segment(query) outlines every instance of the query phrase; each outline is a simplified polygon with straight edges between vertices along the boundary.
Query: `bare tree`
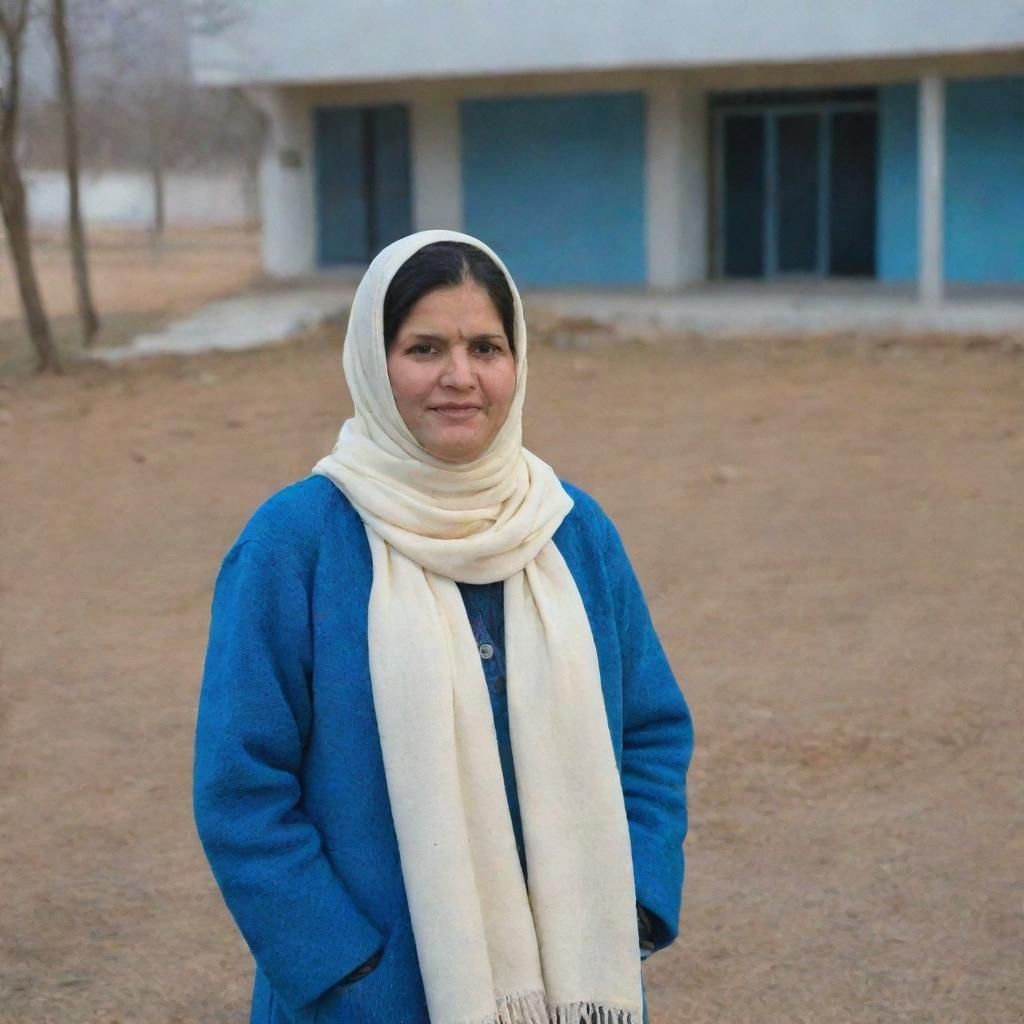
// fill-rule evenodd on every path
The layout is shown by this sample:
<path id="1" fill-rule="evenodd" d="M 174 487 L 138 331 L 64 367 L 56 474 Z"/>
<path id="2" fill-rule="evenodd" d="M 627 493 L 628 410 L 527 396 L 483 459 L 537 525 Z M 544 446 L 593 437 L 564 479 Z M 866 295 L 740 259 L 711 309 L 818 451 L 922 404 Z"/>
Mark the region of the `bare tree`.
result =
<path id="1" fill-rule="evenodd" d="M 114 21 L 121 46 L 120 63 L 136 81 L 136 111 L 143 118 L 138 135 L 145 147 L 145 162 L 152 181 L 154 214 L 152 228 L 157 238 L 162 237 L 166 222 L 166 171 L 179 160 L 176 147 L 182 138 L 190 135 L 197 125 L 200 102 L 189 72 L 185 45 L 181 48 L 150 46 L 148 59 L 140 60 L 139 37 L 186 39 L 189 31 L 212 34 L 222 31 L 243 17 L 244 5 L 238 0 L 184 0 L 172 6 L 150 0 L 122 0 L 120 17 Z"/>
<path id="2" fill-rule="evenodd" d="M 153 210 L 152 230 L 158 240 L 163 233 L 166 221 L 166 172 L 180 145 L 182 130 L 187 121 L 192 92 L 187 65 L 187 12 L 181 3 L 167 4 L 157 0 L 113 0 L 106 8 L 108 35 L 108 69 L 115 76 L 108 83 L 108 90 L 113 94 L 112 105 L 122 111 L 121 117 L 129 124 L 152 184 Z M 129 81 L 131 85 L 131 104 L 125 104 L 121 95 Z"/>
<path id="3" fill-rule="evenodd" d="M 215 35 L 243 21 L 246 14 L 245 4 L 240 0 L 186 0 L 184 10 L 192 33 L 204 35 Z"/>
<path id="4" fill-rule="evenodd" d="M 137 108 L 136 116 L 141 117 L 140 138 L 144 147 L 145 161 L 152 185 L 153 205 L 152 230 L 159 239 L 163 234 L 166 222 L 166 174 L 176 155 L 175 148 L 187 134 L 192 109 L 193 91 L 189 82 L 178 79 L 159 79 L 154 77 L 142 80 L 137 88 L 136 98 Z"/>
<path id="5" fill-rule="evenodd" d="M 74 65 L 74 85 L 80 166 L 98 171 L 132 168 L 147 170 L 153 180 L 163 171 L 219 167 L 254 169 L 262 152 L 263 118 L 240 90 L 197 87 L 189 70 L 188 36 L 225 31 L 243 18 L 244 6 L 237 0 L 124 0 L 63 0 Z M 24 95 L 19 122 L 19 144 L 23 168 L 63 168 L 65 164 L 61 104 L 48 94 Z"/>
<path id="6" fill-rule="evenodd" d="M 38 370 L 60 373 L 61 367 L 44 307 L 33 263 L 25 189 L 18 160 L 18 118 L 21 99 L 23 46 L 30 15 L 29 0 L 0 0 L 0 32 L 4 75 L 0 87 L 0 208 L 5 226 L 28 331 L 38 357 Z"/>
<path id="7" fill-rule="evenodd" d="M 74 76 L 73 55 L 69 40 L 65 0 L 51 0 L 51 27 L 57 54 L 57 74 L 62 120 L 69 200 L 69 235 L 83 346 L 89 347 L 93 344 L 100 325 L 91 294 L 88 265 L 86 234 L 81 212 L 79 178 L 80 155 L 78 136 L 78 115 Z"/>

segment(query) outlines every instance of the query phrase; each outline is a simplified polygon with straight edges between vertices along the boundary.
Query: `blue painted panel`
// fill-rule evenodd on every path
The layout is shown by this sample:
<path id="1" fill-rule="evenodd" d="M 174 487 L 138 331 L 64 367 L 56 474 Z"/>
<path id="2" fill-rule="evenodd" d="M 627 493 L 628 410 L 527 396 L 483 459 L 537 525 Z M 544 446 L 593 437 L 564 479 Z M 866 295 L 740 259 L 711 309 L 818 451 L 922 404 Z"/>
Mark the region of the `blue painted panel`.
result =
<path id="1" fill-rule="evenodd" d="M 368 262 L 368 234 L 367 183 L 365 177 L 363 110 L 359 108 L 325 108 L 316 110 L 314 115 L 316 179 L 317 258 L 320 265 Z"/>
<path id="2" fill-rule="evenodd" d="M 317 240 L 319 265 L 368 262 L 383 246 L 411 232 L 411 190 L 408 109 L 403 105 L 323 108 L 315 110 Z"/>
<path id="3" fill-rule="evenodd" d="M 945 255 L 946 279 L 951 281 L 1000 283 L 1024 281 L 1024 77 L 1010 77 L 946 82 Z M 879 201 L 878 213 L 879 275 L 882 280 L 907 281 L 917 279 L 918 185 L 917 85 L 886 86 L 880 90 Z"/>
<path id="4" fill-rule="evenodd" d="M 917 278 L 918 248 L 918 152 L 917 119 L 918 88 L 916 84 L 899 84 L 879 88 L 879 121 L 877 230 L 878 278 L 883 281 L 913 281 Z"/>
<path id="5" fill-rule="evenodd" d="M 412 232 L 408 109 L 403 104 L 373 108 L 372 115 L 373 144 L 372 149 L 373 171 L 372 209 L 374 229 L 371 236 L 372 246 L 375 252 L 399 238 Z"/>
<path id="6" fill-rule="evenodd" d="M 948 280 L 970 282 L 1024 282 L 1024 77 L 1009 77 L 947 82 L 946 229 L 946 271 Z"/>
<path id="7" fill-rule="evenodd" d="M 533 285 L 629 285 L 646 283 L 644 158 L 644 98 L 642 93 L 558 97 L 470 100 L 460 104 L 465 230 L 485 240 L 500 254 L 519 283 Z"/>

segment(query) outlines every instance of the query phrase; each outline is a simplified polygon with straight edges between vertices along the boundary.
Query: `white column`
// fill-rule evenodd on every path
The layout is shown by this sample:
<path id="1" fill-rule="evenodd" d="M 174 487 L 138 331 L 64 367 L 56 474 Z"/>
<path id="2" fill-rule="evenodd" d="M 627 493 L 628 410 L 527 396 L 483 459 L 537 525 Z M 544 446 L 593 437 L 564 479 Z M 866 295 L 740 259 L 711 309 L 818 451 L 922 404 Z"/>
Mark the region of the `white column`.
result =
<path id="1" fill-rule="evenodd" d="M 943 79 L 937 75 L 926 75 L 920 80 L 918 110 L 919 152 L 919 198 L 918 231 L 919 262 L 918 283 L 920 300 L 927 303 L 936 303 L 942 300 L 944 283 L 944 218 L 945 91 Z"/>
<path id="2" fill-rule="evenodd" d="M 310 273 L 316 269 L 316 216 L 314 183 L 315 177 L 311 111 L 304 97 L 294 90 L 272 89 L 251 89 L 246 93 L 267 117 L 268 125 L 260 169 L 260 208 L 262 224 L 262 252 L 264 269 L 269 275 L 285 277 Z"/>
<path id="3" fill-rule="evenodd" d="M 707 207 L 705 107 L 703 93 L 680 90 L 674 83 L 652 85 L 646 92 L 646 248 L 649 286 L 654 289 L 673 290 L 706 277 L 706 241 Z"/>
<path id="4" fill-rule="evenodd" d="M 684 285 L 706 281 L 708 277 L 708 226 L 709 204 L 708 167 L 708 123 L 706 94 L 702 91 L 685 90 L 680 95 L 680 108 L 682 131 L 682 159 L 680 184 L 682 239 L 680 274 L 680 284 Z"/>
<path id="5" fill-rule="evenodd" d="M 416 230 L 438 229 L 463 230 L 463 206 L 461 160 L 461 134 L 457 99 L 422 99 L 411 103 L 411 161 L 413 222 Z"/>

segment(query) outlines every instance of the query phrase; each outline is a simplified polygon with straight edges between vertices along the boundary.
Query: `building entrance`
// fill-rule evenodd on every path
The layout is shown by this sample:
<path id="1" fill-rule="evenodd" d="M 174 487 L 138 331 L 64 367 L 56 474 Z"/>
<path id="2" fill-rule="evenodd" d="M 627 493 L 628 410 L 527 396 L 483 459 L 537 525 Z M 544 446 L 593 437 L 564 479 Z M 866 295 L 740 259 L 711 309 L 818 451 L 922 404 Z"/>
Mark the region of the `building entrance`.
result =
<path id="1" fill-rule="evenodd" d="M 317 259 L 320 266 L 354 263 L 365 264 L 385 245 L 411 232 L 411 199 L 408 110 L 403 104 L 373 107 L 339 107 L 317 108 L 314 117 L 316 167 Z"/>
<path id="2" fill-rule="evenodd" d="M 715 267 L 719 277 L 836 276 L 874 277 L 876 272 L 877 98 L 874 90 L 844 90 L 825 93 L 781 93 L 729 94 L 712 97 L 717 174 Z"/>

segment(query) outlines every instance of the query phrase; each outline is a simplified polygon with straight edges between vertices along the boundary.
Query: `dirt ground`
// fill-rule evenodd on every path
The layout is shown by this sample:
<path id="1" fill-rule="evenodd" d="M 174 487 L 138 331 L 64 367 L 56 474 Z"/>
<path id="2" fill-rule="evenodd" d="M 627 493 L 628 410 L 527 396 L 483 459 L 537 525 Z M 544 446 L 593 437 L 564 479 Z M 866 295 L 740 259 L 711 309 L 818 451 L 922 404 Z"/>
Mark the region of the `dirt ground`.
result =
<path id="1" fill-rule="evenodd" d="M 160 240 L 144 232 L 108 229 L 90 231 L 90 263 L 93 298 L 102 320 L 98 345 L 125 344 L 138 334 L 157 328 L 169 319 L 260 279 L 259 238 L 254 231 L 232 230 L 169 229 Z M 58 349 L 65 354 L 77 347 L 79 335 L 73 278 L 68 252 L 60 236 L 43 233 L 34 242 L 34 263 Z M 6 253 L 0 254 L 0 377 L 34 366 L 34 352 L 23 328 L 17 284 Z"/>
<path id="2" fill-rule="evenodd" d="M 1024 621 L 1024 358 L 994 346 L 836 339 L 563 350 L 538 344 L 532 354 L 526 442 L 568 478 L 593 492 L 620 526 L 695 719 L 697 746 L 690 779 L 691 826 L 680 940 L 645 967 L 654 1024 L 869 1024 L 873 1022 L 1000 1024 L 1024 1020 Z M 0 378 L 0 1022 L 238 1023 L 246 1019 L 252 964 L 213 883 L 194 832 L 190 808 L 191 742 L 213 580 L 223 553 L 262 499 L 310 470 L 348 413 L 336 329 L 321 329 L 283 348 L 72 371 L 65 379 Z"/>

